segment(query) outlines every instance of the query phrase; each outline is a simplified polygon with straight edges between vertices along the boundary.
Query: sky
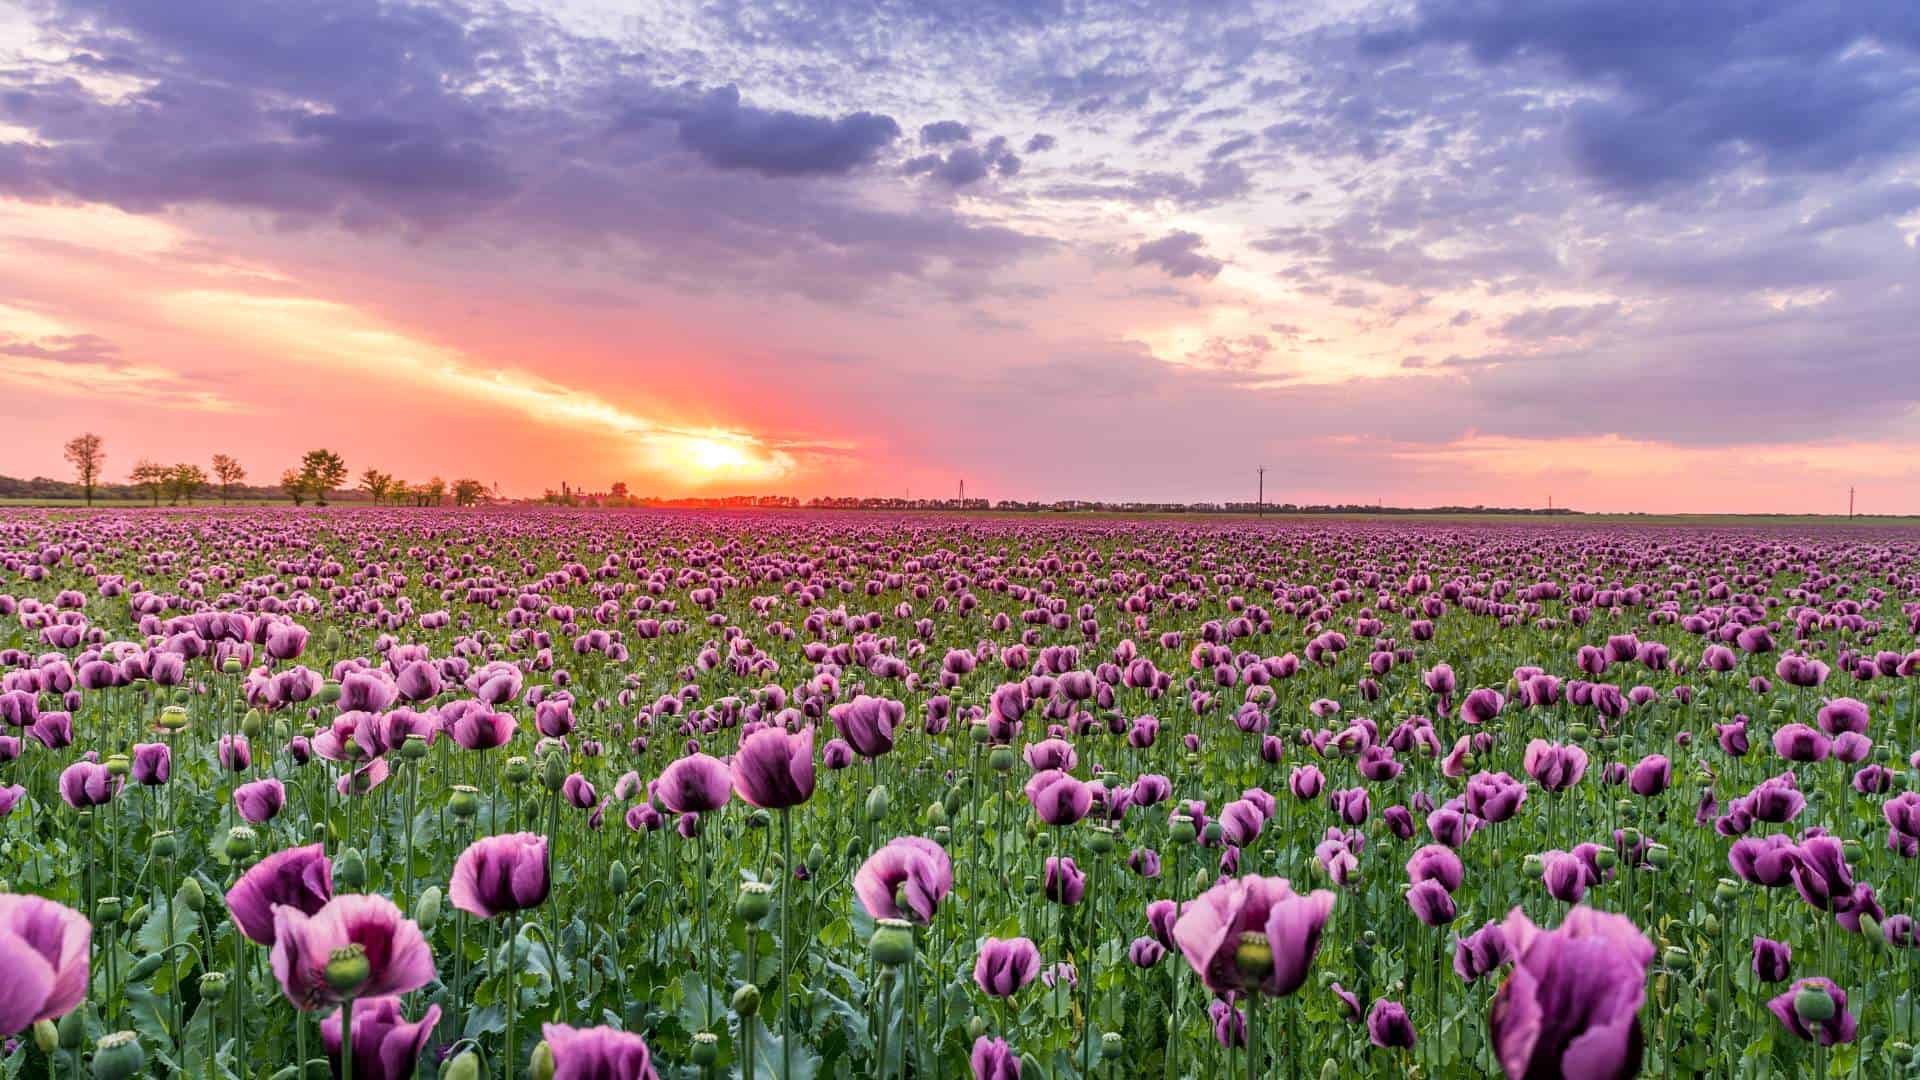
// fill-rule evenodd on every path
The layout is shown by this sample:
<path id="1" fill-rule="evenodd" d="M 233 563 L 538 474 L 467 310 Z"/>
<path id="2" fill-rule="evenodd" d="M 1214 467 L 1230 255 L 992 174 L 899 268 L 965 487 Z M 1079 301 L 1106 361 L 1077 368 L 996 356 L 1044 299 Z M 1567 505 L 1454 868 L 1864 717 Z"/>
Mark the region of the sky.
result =
<path id="1" fill-rule="evenodd" d="M 140 460 L 199 461 L 230 452 L 266 482 L 316 445 L 406 479 L 471 475 L 516 494 L 625 482 L 634 493 L 947 496 L 1162 501 L 1252 499 L 1260 465 L 1269 502 L 1568 506 L 1595 511 L 1822 512 L 1920 512 L 1920 5 L 1904 0 L 1323 0 L 1269 4 L 1160 0 L 571 0 L 565 3 L 240 0 L 0 0 L 0 474 L 66 476 L 60 446 L 83 429 L 103 435 L 110 479 Z"/>

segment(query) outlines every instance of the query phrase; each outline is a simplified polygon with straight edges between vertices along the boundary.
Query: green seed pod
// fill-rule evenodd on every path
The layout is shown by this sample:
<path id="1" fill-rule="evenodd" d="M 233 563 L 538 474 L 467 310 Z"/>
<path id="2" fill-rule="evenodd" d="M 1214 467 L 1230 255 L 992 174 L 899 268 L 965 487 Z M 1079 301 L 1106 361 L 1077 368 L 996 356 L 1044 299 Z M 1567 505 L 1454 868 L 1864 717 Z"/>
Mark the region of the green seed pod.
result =
<path id="1" fill-rule="evenodd" d="M 481 805 L 478 790 L 470 785 L 455 785 L 450 790 L 448 808 L 455 818 L 463 822 L 471 820 L 477 813 Z"/>
<path id="2" fill-rule="evenodd" d="M 122 1030 L 101 1037 L 96 1041 L 92 1069 L 93 1080 L 123 1080 L 138 1075 L 144 1068 L 146 1061 L 144 1051 L 135 1032 Z"/>
<path id="3" fill-rule="evenodd" d="M 880 919 L 877 923 L 870 942 L 870 952 L 875 962 L 888 967 L 896 967 L 911 961 L 915 953 L 915 943 L 911 923 L 897 919 Z"/>
<path id="4" fill-rule="evenodd" d="M 969 737 L 975 744 L 985 744 L 991 737 L 990 725 L 984 720 L 976 720 L 969 727 Z"/>
<path id="5" fill-rule="evenodd" d="M 734 992 L 731 1003 L 733 1012 L 743 1018 L 750 1018 L 757 1014 L 761 1001 L 761 992 L 757 984 L 745 983 Z"/>
<path id="6" fill-rule="evenodd" d="M 96 902 L 94 915 L 96 923 L 110 926 L 118 922 L 124 911 L 123 901 L 117 896 L 100 897 Z"/>
<path id="7" fill-rule="evenodd" d="M 364 947 L 356 943 L 332 952 L 323 970 L 323 977 L 330 987 L 339 993 L 346 994 L 362 986 L 371 975 L 371 966 Z"/>
<path id="8" fill-rule="evenodd" d="M 1180 814 L 1173 817 L 1170 829 L 1170 833 L 1173 840 L 1180 843 L 1192 843 L 1198 834 L 1194 822 L 1190 815 Z"/>
<path id="9" fill-rule="evenodd" d="M 347 890 L 357 892 L 365 885 L 367 878 L 367 871 L 363 856 L 354 848 L 347 848 L 334 863 L 334 876 L 343 884 Z"/>
<path id="10" fill-rule="evenodd" d="M 994 771 L 1004 773 L 1011 771 L 1016 761 L 1015 753 L 1011 747 L 1003 744 L 994 747 L 989 756 L 989 765 Z"/>
<path id="11" fill-rule="evenodd" d="M 1693 960 L 1685 949 L 1676 946 L 1666 948 L 1662 953 L 1662 962 L 1668 969 L 1684 975 L 1691 972 L 1693 967 Z"/>
<path id="12" fill-rule="evenodd" d="M 1729 878 L 1722 878 L 1717 881 L 1715 888 L 1715 900 L 1724 905 L 1730 903 L 1737 898 L 1739 891 L 1738 883 Z"/>
<path id="13" fill-rule="evenodd" d="M 1124 1054 L 1125 1048 L 1124 1038 L 1117 1032 L 1108 1031 L 1102 1034 L 1102 1057 L 1108 1061 L 1116 1061 Z"/>
<path id="14" fill-rule="evenodd" d="M 315 696 L 317 700 L 324 704 L 332 704 L 338 701 L 343 691 L 338 681 L 330 679 L 323 682 L 319 691 Z"/>
<path id="15" fill-rule="evenodd" d="M 1616 865 L 1618 860 L 1615 852 L 1612 848 L 1602 846 L 1594 855 L 1595 865 L 1601 869 L 1610 869 Z"/>
<path id="16" fill-rule="evenodd" d="M 1247 932 L 1240 935 L 1235 954 L 1235 965 L 1246 985 L 1255 986 L 1274 971 L 1274 957 L 1270 944 L 1264 932 Z"/>
<path id="17" fill-rule="evenodd" d="M 223 660 L 221 667 L 223 673 L 230 676 L 240 674 L 244 667 L 239 657 L 235 656 L 229 656 Z"/>
<path id="18" fill-rule="evenodd" d="M 228 990 L 228 978 L 225 972 L 218 971 L 211 971 L 202 975 L 199 981 L 199 987 L 202 998 L 216 1003 L 223 1000 Z"/>
<path id="19" fill-rule="evenodd" d="M 508 782 L 517 786 L 526 782 L 531 776 L 531 771 L 527 758 L 517 755 L 506 759 L 503 775 Z"/>
<path id="20" fill-rule="evenodd" d="M 1104 855 L 1113 851 L 1115 846 L 1115 839 L 1112 830 L 1103 826 L 1094 828 L 1088 839 L 1088 848 L 1096 854 Z"/>
<path id="21" fill-rule="evenodd" d="M 552 1080 L 556 1071 L 556 1064 L 550 1044 L 543 1040 L 534 1049 L 529 1061 L 527 1073 L 529 1080 Z"/>
<path id="22" fill-rule="evenodd" d="M 1646 861 L 1656 869 L 1667 869 L 1671 863 L 1671 853 L 1669 848 L 1662 844 L 1655 843 L 1649 846 L 1645 854 Z"/>
<path id="23" fill-rule="evenodd" d="M 1538 853 L 1528 853 L 1523 858 L 1523 866 L 1522 871 L 1525 877 L 1536 878 L 1541 876 L 1544 870 L 1543 860 Z"/>
<path id="24" fill-rule="evenodd" d="M 437 924 L 442 910 L 442 890 L 436 885 L 425 888 L 416 899 L 413 905 L 413 918 L 423 931 L 431 932 Z"/>
<path id="25" fill-rule="evenodd" d="M 946 825 L 939 825 L 933 829 L 932 839 L 943 848 L 951 844 L 952 832 L 951 827 Z"/>
<path id="26" fill-rule="evenodd" d="M 878 822 L 884 819 L 890 807 L 890 796 L 886 785 L 875 786 L 869 793 L 866 802 L 866 817 L 869 822 Z"/>
<path id="27" fill-rule="evenodd" d="M 1843 841 L 1842 847 L 1849 862 L 1857 862 L 1861 860 L 1864 854 L 1864 847 L 1858 840 L 1850 839 Z"/>
<path id="28" fill-rule="evenodd" d="M 399 749 L 401 757 L 409 761 L 418 761 L 425 758 L 430 751 L 424 735 L 417 733 L 409 733 Z"/>
<path id="29" fill-rule="evenodd" d="M 109 774 L 116 777 L 125 777 L 130 771 L 130 759 L 124 753 L 116 753 L 109 756 L 105 761 L 105 765 Z"/>
<path id="30" fill-rule="evenodd" d="M 1831 1020 L 1837 1010 L 1834 1001 L 1827 991 L 1814 985 L 1803 988 L 1796 993 L 1793 1003 L 1796 1014 L 1802 1020 L 1808 1023 L 1817 1024 Z"/>
<path id="31" fill-rule="evenodd" d="M 710 1032 L 703 1031 L 694 1033 L 690 1057 L 693 1063 L 703 1068 L 714 1063 L 718 1055 L 718 1043 L 717 1036 Z M 550 1072 L 548 1076 L 539 1080 L 551 1080 Z"/>
<path id="32" fill-rule="evenodd" d="M 171 705 L 162 709 L 155 725 L 166 731 L 179 731 L 187 727 L 190 721 L 187 710 L 183 706 Z"/>
<path id="33" fill-rule="evenodd" d="M 745 923 L 758 925 L 771 912 L 771 898 L 772 886 L 764 882 L 754 881 L 742 882 L 736 898 L 734 908 L 736 917 Z"/>
<path id="34" fill-rule="evenodd" d="M 244 861 L 254 853 L 257 845 L 257 835 L 253 829 L 243 826 L 230 829 L 224 847 L 227 857 L 236 862 Z"/>
<path id="35" fill-rule="evenodd" d="M 946 814 L 950 817 L 957 815 L 964 804 L 964 793 L 960 787 L 956 786 L 948 789 L 942 800 L 942 806 Z"/>

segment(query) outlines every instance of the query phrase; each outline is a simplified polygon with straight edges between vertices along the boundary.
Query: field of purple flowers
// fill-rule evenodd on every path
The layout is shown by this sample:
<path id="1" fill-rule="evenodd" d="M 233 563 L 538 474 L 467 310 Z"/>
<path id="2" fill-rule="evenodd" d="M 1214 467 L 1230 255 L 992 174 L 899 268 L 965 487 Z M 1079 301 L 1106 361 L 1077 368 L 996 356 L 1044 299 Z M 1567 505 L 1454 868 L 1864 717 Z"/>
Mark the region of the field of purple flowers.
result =
<path id="1" fill-rule="evenodd" d="M 1890 530 L 1730 530 L 1472 524 L 1067 522 L 856 515 L 251 510 L 0 514 L 0 1077 L 770 1077 L 1379 1077 L 1906 1076 L 1916 1032 L 1920 737 L 1920 538 Z"/>

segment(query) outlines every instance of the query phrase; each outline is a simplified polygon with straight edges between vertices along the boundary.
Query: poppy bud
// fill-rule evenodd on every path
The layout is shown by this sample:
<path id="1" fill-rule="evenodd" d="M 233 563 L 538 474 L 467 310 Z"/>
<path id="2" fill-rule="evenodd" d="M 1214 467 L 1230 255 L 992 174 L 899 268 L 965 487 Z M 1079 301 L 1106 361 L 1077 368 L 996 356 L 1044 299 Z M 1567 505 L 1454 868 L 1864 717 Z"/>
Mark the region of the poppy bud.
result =
<path id="1" fill-rule="evenodd" d="M 94 1057 L 92 1063 L 92 1074 L 95 1080 L 123 1080 L 138 1075 L 143 1069 L 146 1062 L 144 1051 L 135 1032 L 122 1030 L 105 1035 L 96 1040 Z"/>
<path id="2" fill-rule="evenodd" d="M 481 1070 L 478 1056 L 473 1050 L 467 1050 L 452 1059 L 440 1073 L 441 1080 L 480 1080 Z"/>
<path id="3" fill-rule="evenodd" d="M 423 890 L 413 904 L 412 917 L 423 931 L 431 932 L 436 925 L 442 909 L 442 892 L 438 886 L 429 886 Z"/>
<path id="4" fill-rule="evenodd" d="M 564 788 L 567 776 L 567 761 L 559 752 L 550 752 L 542 759 L 540 777 L 542 785 L 550 792 L 557 793 Z"/>
<path id="5" fill-rule="evenodd" d="M 197 878 L 188 877 L 182 883 L 178 891 L 178 897 L 184 906 L 189 910 L 196 913 L 203 911 L 206 903 L 205 893 Z"/>
<path id="6" fill-rule="evenodd" d="M 77 1051 L 84 1045 L 88 1016 L 90 1008 L 84 1001 L 81 1006 L 60 1017 L 56 1023 L 59 1047 L 69 1051 Z"/>
<path id="7" fill-rule="evenodd" d="M 623 894 L 627 890 L 629 882 L 629 873 L 623 862 L 616 860 L 608 869 L 608 883 L 612 892 L 616 894 Z"/>
<path id="8" fill-rule="evenodd" d="M 947 825 L 949 818 L 943 803 L 937 802 L 929 805 L 925 813 L 925 817 L 929 825 L 938 827 Z"/>
<path id="9" fill-rule="evenodd" d="M 735 1014 L 744 1018 L 756 1016 L 761 1000 L 761 992 L 758 986 L 752 983 L 745 983 L 736 990 L 732 998 L 732 1009 Z"/>
<path id="10" fill-rule="evenodd" d="M 967 1037 L 971 1040 L 977 1040 L 985 1035 L 988 1026 L 985 1019 L 976 1014 L 970 1016 L 966 1024 Z"/>
<path id="11" fill-rule="evenodd" d="M 57 1028 L 51 1020 L 40 1020 L 33 1025 L 33 1040 L 36 1047 L 42 1054 L 49 1056 L 59 1048 Z"/>
<path id="12" fill-rule="evenodd" d="M 249 709 L 240 722 L 241 731 L 251 739 L 259 737 L 265 730 L 264 716 L 256 709 Z"/>
<path id="13" fill-rule="evenodd" d="M 130 982 L 138 982 L 146 980 L 156 973 L 165 961 L 165 954 L 155 953 L 143 957 L 139 960 L 129 969 L 128 978 Z"/>
<path id="14" fill-rule="evenodd" d="M 871 822 L 879 822 L 885 817 L 890 807 L 890 797 L 886 785 L 880 785 L 871 790 L 866 801 L 866 812 L 867 820 Z"/>
<path id="15" fill-rule="evenodd" d="M 531 1056 L 528 1067 L 528 1080 L 552 1080 L 556 1071 L 556 1064 L 552 1050 L 549 1044 L 544 1040 L 537 1044 Z"/>
<path id="16" fill-rule="evenodd" d="M 964 795 L 960 787 L 956 786 L 949 789 L 943 797 L 942 804 L 946 814 L 950 817 L 958 814 L 964 802 Z"/>
<path id="17" fill-rule="evenodd" d="M 348 890 L 359 891 L 367 881 L 367 872 L 364 859 L 357 849 L 347 848 L 334 864 L 334 875 Z"/>

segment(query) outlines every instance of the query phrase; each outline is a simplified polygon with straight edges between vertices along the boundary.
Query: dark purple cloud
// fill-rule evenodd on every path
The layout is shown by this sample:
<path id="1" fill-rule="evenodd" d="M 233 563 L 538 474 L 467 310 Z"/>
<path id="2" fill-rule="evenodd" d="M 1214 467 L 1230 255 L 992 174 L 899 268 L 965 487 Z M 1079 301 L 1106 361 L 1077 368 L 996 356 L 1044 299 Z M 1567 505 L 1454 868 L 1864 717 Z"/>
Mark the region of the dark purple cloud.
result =
<path id="1" fill-rule="evenodd" d="M 1176 278 L 1192 277 L 1211 280 L 1225 268 L 1224 261 L 1200 252 L 1205 240 L 1197 234 L 1187 231 L 1176 231 L 1140 245 L 1134 251 L 1133 260 L 1136 265 L 1151 265 Z"/>

